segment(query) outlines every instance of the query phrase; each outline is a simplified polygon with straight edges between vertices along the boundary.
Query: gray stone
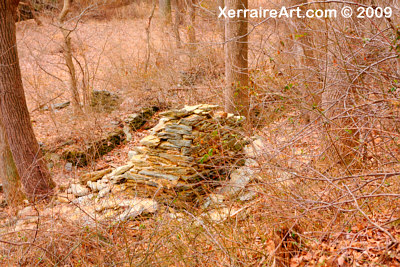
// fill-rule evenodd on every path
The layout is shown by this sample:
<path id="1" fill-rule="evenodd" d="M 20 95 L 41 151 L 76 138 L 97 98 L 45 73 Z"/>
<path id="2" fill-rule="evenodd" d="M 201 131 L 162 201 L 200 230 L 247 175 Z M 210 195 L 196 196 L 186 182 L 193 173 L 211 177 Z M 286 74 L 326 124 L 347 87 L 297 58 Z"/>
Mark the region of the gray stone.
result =
<path id="1" fill-rule="evenodd" d="M 178 151 L 180 150 L 180 146 L 172 144 L 172 142 L 165 141 L 163 142 L 159 145 L 159 148 L 167 150 L 173 150 Z M 173 141 L 183 141 L 181 140 L 170 140 Z"/>
<path id="2" fill-rule="evenodd" d="M 184 156 L 180 155 L 175 155 L 167 153 L 159 153 L 159 155 L 158 156 L 166 159 L 175 163 L 179 164 L 180 162 L 189 163 L 193 163 L 194 159 L 193 157 Z"/>
<path id="3" fill-rule="evenodd" d="M 188 115 L 189 113 L 188 111 L 181 109 L 183 110 L 170 110 L 160 113 L 160 116 L 164 117 L 173 118 L 180 118 Z"/>
<path id="4" fill-rule="evenodd" d="M 82 184 L 87 184 L 87 182 L 92 181 L 90 182 L 95 182 L 100 179 L 104 177 L 106 175 L 112 172 L 112 170 L 113 169 L 109 168 L 108 169 L 97 171 L 89 173 L 82 175 L 80 180 Z"/>
<path id="5" fill-rule="evenodd" d="M 129 127 L 132 131 L 136 131 L 142 127 L 145 123 L 151 119 L 154 114 L 158 111 L 158 107 L 148 107 L 150 108 L 146 108 L 142 109 L 139 113 L 136 113 L 129 115 L 125 122 Z"/>
<path id="6" fill-rule="evenodd" d="M 267 142 L 266 142 L 260 137 L 256 137 L 256 139 L 249 144 L 250 145 L 245 146 L 244 151 L 247 157 L 252 158 L 256 158 L 261 156 L 262 154 L 267 153 L 272 153 L 271 149 L 267 146 Z"/>
<path id="7" fill-rule="evenodd" d="M 249 201 L 253 199 L 257 196 L 257 192 L 256 192 L 252 190 L 253 191 L 249 191 L 245 193 L 244 194 L 239 196 L 239 200 L 244 201 Z"/>
<path id="8" fill-rule="evenodd" d="M 115 109 L 120 104 L 120 100 L 118 96 L 115 94 L 111 92 L 104 90 L 93 90 L 92 93 L 90 106 L 94 108 L 97 111 L 111 111 Z"/>
<path id="9" fill-rule="evenodd" d="M 144 175 L 138 174 L 136 173 L 128 172 L 124 174 L 124 175 L 127 180 L 142 181 L 149 181 L 152 179 L 149 177 Z"/>
<path id="10" fill-rule="evenodd" d="M 57 103 L 53 105 L 52 106 L 53 109 L 58 110 L 68 107 L 70 105 L 70 101 L 65 101 L 67 102 Z"/>
<path id="11" fill-rule="evenodd" d="M 170 141 L 169 139 L 169 142 L 176 146 L 180 148 L 183 147 L 191 147 L 192 143 L 192 141 L 190 140 L 175 140 L 171 139 Z"/>
<path id="12" fill-rule="evenodd" d="M 128 151 L 128 158 L 130 161 L 132 157 L 139 154 L 138 153 L 137 151 Z"/>
<path id="13" fill-rule="evenodd" d="M 233 195 L 245 188 L 245 187 L 250 181 L 253 177 L 256 171 L 254 169 L 246 167 L 242 167 L 240 168 L 235 170 L 231 173 L 230 178 L 231 178 L 229 182 L 226 186 L 222 188 L 222 193 L 226 195 Z"/>
<path id="14" fill-rule="evenodd" d="M 170 133 L 174 133 L 184 135 L 190 135 L 192 132 L 192 126 L 182 125 L 174 123 L 172 124 L 167 124 L 165 128 L 165 131 Z"/>
<path id="15" fill-rule="evenodd" d="M 183 135 L 183 139 L 186 140 L 193 140 L 195 138 L 192 132 L 192 135 Z"/>
<path id="16" fill-rule="evenodd" d="M 224 221 L 229 217 L 231 216 L 234 211 L 231 209 L 226 207 L 222 207 L 224 208 L 214 209 L 206 213 L 202 214 L 202 217 L 208 220 L 213 221 L 219 223 Z"/>
<path id="17" fill-rule="evenodd" d="M 102 189 L 101 189 L 98 194 L 98 198 L 102 198 L 104 197 L 111 192 L 111 191 L 110 187 L 106 187 Z"/>
<path id="18" fill-rule="evenodd" d="M 118 202 L 120 202 L 120 200 L 118 199 L 111 198 L 107 198 L 105 199 L 100 201 L 96 207 L 95 206 L 95 210 L 98 212 L 101 212 L 105 210 L 112 209 L 118 209 L 119 207 Z"/>
<path id="19" fill-rule="evenodd" d="M 119 203 L 120 208 L 121 207 L 125 207 L 126 209 L 124 212 L 119 215 L 117 220 L 120 221 L 125 221 L 131 219 L 133 219 L 142 214 L 151 213 L 155 213 L 158 209 L 158 203 L 151 199 L 136 198 L 129 200 L 125 200 Z"/>
<path id="20" fill-rule="evenodd" d="M 123 130 L 124 133 L 126 137 L 126 141 L 128 141 L 128 142 L 132 140 L 132 134 L 130 132 L 130 128 L 126 125 L 124 125 Z"/>
<path id="21" fill-rule="evenodd" d="M 169 174 L 178 175 L 189 175 L 194 173 L 194 172 L 193 168 L 182 167 L 178 166 L 153 166 L 147 169 L 148 170 L 155 170 L 159 172 L 164 172 Z"/>
<path id="22" fill-rule="evenodd" d="M 17 217 L 22 218 L 28 218 L 37 217 L 39 215 L 37 211 L 31 206 L 28 206 L 23 209 L 18 211 L 17 216 Z"/>
<path id="23" fill-rule="evenodd" d="M 208 111 L 218 109 L 219 107 L 218 105 L 206 104 L 201 104 L 199 108 L 198 108 L 199 110 Z"/>
<path id="24" fill-rule="evenodd" d="M 173 175 L 161 173 L 152 171 L 143 170 L 139 172 L 139 174 L 153 177 L 157 178 L 166 179 L 172 181 L 178 180 L 180 178 L 178 177 Z"/>
<path id="25" fill-rule="evenodd" d="M 121 166 L 115 169 L 109 174 L 105 177 L 113 177 L 121 175 L 128 171 L 135 166 L 133 165 L 135 164 L 131 163 L 123 166 Z"/>
<path id="26" fill-rule="evenodd" d="M 148 156 L 143 154 L 138 154 L 140 155 L 135 155 L 130 158 L 130 163 L 131 163 L 135 166 L 133 167 L 138 167 L 147 166 L 148 164 L 147 160 Z"/>
<path id="27" fill-rule="evenodd" d="M 144 137 L 140 142 L 141 145 L 146 146 L 152 148 L 153 148 L 157 147 L 160 143 L 160 141 L 161 141 L 159 137 L 153 135 L 149 135 L 149 136 Z"/>
<path id="28" fill-rule="evenodd" d="M 103 189 L 108 187 L 108 184 L 102 181 L 102 180 L 98 180 L 100 181 L 94 182 L 88 181 L 87 184 L 90 189 L 91 187 L 91 190 L 95 192 L 100 191 Z"/>
<path id="29" fill-rule="evenodd" d="M 225 200 L 225 196 L 224 195 L 216 194 L 210 194 L 206 199 L 203 205 L 202 204 L 203 208 L 207 208 L 211 206 L 217 206 L 223 204 L 224 200 Z"/>
<path id="30" fill-rule="evenodd" d="M 65 170 L 69 172 L 71 172 L 73 168 L 73 164 L 71 162 L 67 162 L 65 165 Z"/>
<path id="31" fill-rule="evenodd" d="M 126 179 L 124 175 L 125 174 L 122 174 L 117 176 L 113 176 L 110 178 L 110 182 L 114 184 L 122 183 L 120 182 L 123 181 L 125 179 Z"/>
<path id="32" fill-rule="evenodd" d="M 182 124 L 188 126 L 192 126 L 197 123 L 204 119 L 206 117 L 194 114 L 187 117 L 181 119 L 180 122 Z"/>
<path id="33" fill-rule="evenodd" d="M 149 148 L 142 146 L 137 146 L 132 149 L 139 154 L 146 154 L 149 150 Z"/>
<path id="34" fill-rule="evenodd" d="M 158 121 L 160 122 L 149 131 L 153 134 L 154 134 L 164 129 L 166 124 L 166 122 L 170 121 L 170 119 L 168 118 L 162 118 Z"/>
<path id="35" fill-rule="evenodd" d="M 163 131 L 158 133 L 157 132 L 157 136 L 162 139 L 165 140 L 169 139 L 173 139 L 177 140 L 182 139 L 182 135 L 176 133 L 172 133 Z"/>
<path id="36" fill-rule="evenodd" d="M 81 197 L 89 194 L 89 189 L 79 184 L 71 184 L 70 189 L 71 189 L 71 193 L 78 197 Z"/>
<path id="37" fill-rule="evenodd" d="M 186 106 L 181 110 L 185 110 L 190 113 L 199 108 L 203 105 L 201 104 L 197 105 L 191 106 L 184 105 Z"/>
<path id="38" fill-rule="evenodd" d="M 181 150 L 182 155 L 186 156 L 190 156 L 193 150 L 192 148 L 188 147 L 182 147 Z"/>

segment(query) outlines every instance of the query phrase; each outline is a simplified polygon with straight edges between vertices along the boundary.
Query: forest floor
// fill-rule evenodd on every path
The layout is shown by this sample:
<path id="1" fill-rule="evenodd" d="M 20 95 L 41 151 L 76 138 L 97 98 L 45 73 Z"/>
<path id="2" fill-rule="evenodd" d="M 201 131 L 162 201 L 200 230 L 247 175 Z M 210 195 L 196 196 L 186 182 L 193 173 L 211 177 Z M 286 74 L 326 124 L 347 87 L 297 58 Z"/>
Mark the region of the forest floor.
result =
<path id="1" fill-rule="evenodd" d="M 316 164 L 322 152 L 319 133 L 301 124 L 301 114 L 290 109 L 280 116 L 283 107 L 279 103 L 271 108 L 274 114 L 267 118 L 268 127 L 260 127 L 252 133 L 264 138 L 268 159 L 265 163 L 265 169 L 274 168 L 274 172 L 265 174 L 266 180 L 252 181 L 257 197 L 248 202 L 233 199 L 227 206 L 238 213 L 224 221 L 198 221 L 203 211 L 201 208 L 178 212 L 168 206 L 154 217 L 143 216 L 136 220 L 110 225 L 98 224 L 94 226 L 78 225 L 69 220 L 72 204 L 67 201 L 59 207 L 42 204 L 35 206 L 31 213 L 39 212 L 41 216 L 32 216 L 29 228 L 16 231 L 14 226 L 6 225 L 12 212 L 3 206 L 0 214 L 3 225 L 4 247 L 0 248 L 0 262 L 10 265 L 77 266 L 123 266 L 142 265 L 177 266 L 190 265 L 223 266 L 400 266 L 400 245 L 393 240 L 400 240 L 398 201 L 377 200 L 370 203 L 361 202 L 364 196 L 342 195 L 348 184 L 335 181 L 327 184 L 324 179 L 330 175 L 325 166 Z M 80 89 L 105 90 L 115 93 L 122 99 L 120 107 L 111 112 L 88 112 L 75 116 L 71 106 L 60 110 L 41 110 L 41 106 L 64 102 L 71 99 L 66 82 L 68 78 L 62 52 L 62 35 L 53 18 L 42 17 L 43 27 L 31 20 L 18 23 L 18 47 L 25 91 L 35 133 L 39 142 L 47 149 L 55 148 L 71 140 L 82 147 L 111 131 L 129 115 L 149 106 L 158 106 L 163 110 L 201 103 L 223 104 L 223 53 L 217 24 L 205 16 L 199 18 L 197 30 L 201 45 L 194 58 L 186 45 L 177 49 L 172 29 L 165 27 L 157 15 L 152 22 L 150 40 L 150 66 L 148 71 L 144 71 L 147 47 L 146 27 L 150 8 L 146 6 L 133 13 L 125 11 L 123 18 L 84 17 L 71 35 Z M 66 168 L 67 161 L 60 159 L 50 169 L 57 186 L 57 194 L 63 198 L 66 187 L 78 181 L 84 173 L 122 166 L 128 161 L 128 154 L 149 132 L 143 128 L 133 133 L 132 140 L 124 143 L 85 167 Z M 283 81 L 290 73 L 281 74 L 281 69 L 269 61 L 274 56 L 278 57 L 279 45 L 270 44 L 261 57 L 255 55 L 266 40 L 261 37 L 271 28 L 266 28 L 254 32 L 250 41 L 254 49 L 251 58 L 253 66 L 261 63 L 267 81 L 265 86 L 283 88 L 289 81 Z M 399 182 L 382 180 L 377 178 L 375 184 L 382 184 L 378 193 L 395 194 Z M 367 170 L 373 175 L 391 169 L 386 167 Z M 181 27 L 181 38 L 186 41 L 186 29 Z M 146 126 L 151 127 L 159 120 L 158 115 Z M 362 183 L 364 178 L 354 178 L 355 183 Z M 369 186 L 372 182 L 366 186 L 366 191 L 376 193 Z"/>

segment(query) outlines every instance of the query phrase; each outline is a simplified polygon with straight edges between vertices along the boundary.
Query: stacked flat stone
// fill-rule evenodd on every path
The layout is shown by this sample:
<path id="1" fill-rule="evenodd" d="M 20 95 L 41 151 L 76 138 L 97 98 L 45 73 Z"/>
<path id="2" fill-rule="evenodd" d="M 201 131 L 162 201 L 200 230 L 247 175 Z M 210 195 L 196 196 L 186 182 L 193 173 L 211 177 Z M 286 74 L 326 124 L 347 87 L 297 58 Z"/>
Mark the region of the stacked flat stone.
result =
<path id="1" fill-rule="evenodd" d="M 161 118 L 158 124 L 150 131 L 151 135 L 147 136 L 140 141 L 142 147 L 137 147 L 130 161 L 135 166 L 124 175 L 127 180 L 142 181 L 148 181 L 154 185 L 162 185 L 177 186 L 181 182 L 192 182 L 204 178 L 214 171 L 210 168 L 206 168 L 204 163 L 207 159 L 201 160 L 206 156 L 210 157 L 210 148 L 212 144 L 205 142 L 212 132 L 217 130 L 219 125 L 220 130 L 227 130 L 222 127 L 222 123 L 230 122 L 230 126 L 240 126 L 240 122 L 245 118 L 222 112 L 215 111 L 220 107 L 214 105 L 204 105 L 188 106 L 179 110 L 170 110 L 160 114 Z M 235 133 L 230 133 L 231 141 L 241 143 L 244 138 L 237 139 Z M 229 132 L 234 129 L 228 128 Z M 226 142 L 228 145 L 233 143 Z"/>
<path id="2" fill-rule="evenodd" d="M 241 132 L 241 127 L 244 117 L 229 114 L 219 110 L 219 106 L 204 104 L 193 106 L 186 106 L 181 109 L 169 110 L 161 113 L 159 123 L 150 130 L 150 134 L 140 141 L 141 146 L 137 146 L 130 154 L 130 161 L 125 165 L 108 172 L 90 174 L 81 181 L 94 191 L 99 191 L 99 195 L 104 195 L 103 190 L 107 190 L 106 184 L 117 184 L 124 183 L 129 187 L 134 188 L 134 194 L 146 188 L 154 188 L 147 190 L 148 194 L 141 194 L 151 198 L 158 188 L 178 190 L 182 195 L 194 197 L 192 192 L 199 189 L 198 182 L 205 179 L 215 179 L 224 168 L 231 170 L 238 162 L 245 144 L 245 139 Z M 182 192 L 187 191 L 186 195 Z"/>

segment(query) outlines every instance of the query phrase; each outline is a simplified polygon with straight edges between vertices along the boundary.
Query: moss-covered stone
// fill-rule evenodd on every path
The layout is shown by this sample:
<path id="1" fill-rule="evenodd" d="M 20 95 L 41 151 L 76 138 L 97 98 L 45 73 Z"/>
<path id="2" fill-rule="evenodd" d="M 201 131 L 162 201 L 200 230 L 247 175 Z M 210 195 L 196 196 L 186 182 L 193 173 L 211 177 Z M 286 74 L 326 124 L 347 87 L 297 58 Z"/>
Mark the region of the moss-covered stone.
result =
<path id="1" fill-rule="evenodd" d="M 99 140 L 91 143 L 86 146 L 86 148 L 82 148 L 74 146 L 75 147 L 70 147 L 64 150 L 62 154 L 62 158 L 69 162 L 70 162 L 77 166 L 86 166 L 89 162 L 98 158 L 106 154 L 111 151 L 117 146 L 123 143 L 126 137 L 124 131 L 120 129 L 113 132 L 109 133 L 106 137 Z"/>

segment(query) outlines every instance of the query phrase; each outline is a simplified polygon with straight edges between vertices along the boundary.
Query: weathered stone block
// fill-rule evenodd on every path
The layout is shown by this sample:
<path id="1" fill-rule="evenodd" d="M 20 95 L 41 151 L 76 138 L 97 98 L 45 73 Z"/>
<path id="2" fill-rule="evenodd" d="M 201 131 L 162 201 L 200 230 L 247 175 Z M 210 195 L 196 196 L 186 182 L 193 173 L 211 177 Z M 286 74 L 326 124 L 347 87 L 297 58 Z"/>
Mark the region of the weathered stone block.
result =
<path id="1" fill-rule="evenodd" d="M 160 116 L 171 118 L 177 119 L 188 115 L 189 113 L 188 111 L 184 110 L 179 110 L 173 109 L 175 110 L 170 110 L 160 113 Z"/>
<path id="2" fill-rule="evenodd" d="M 177 140 L 182 139 L 182 135 L 180 134 L 168 132 L 163 131 L 158 133 L 157 132 L 157 136 L 161 139 L 165 140 L 169 139 L 173 139 Z"/>
<path id="3" fill-rule="evenodd" d="M 175 140 L 171 139 L 170 141 L 169 139 L 169 142 L 176 146 L 180 148 L 183 147 L 191 147 L 192 143 L 192 140 Z"/>
<path id="4" fill-rule="evenodd" d="M 171 150 L 178 151 L 180 150 L 180 146 L 173 144 L 173 142 L 163 141 L 165 142 L 162 142 L 159 146 L 159 148 L 167 150 Z M 181 140 L 173 140 L 176 141 L 183 141 Z"/>
<path id="5" fill-rule="evenodd" d="M 165 131 L 170 133 L 174 133 L 184 135 L 190 135 L 192 132 L 192 126 L 182 125 L 174 123 L 172 124 L 167 124 L 165 128 Z"/>
<path id="6" fill-rule="evenodd" d="M 157 147 L 160 143 L 161 139 L 156 136 L 152 135 L 151 135 L 144 137 L 140 142 L 140 144 L 148 147 L 153 148 Z"/>
<path id="7" fill-rule="evenodd" d="M 175 155 L 167 153 L 160 153 L 159 156 L 160 157 L 164 158 L 179 165 L 179 163 L 193 163 L 194 159 L 193 157 L 184 156 L 180 155 Z"/>
<path id="8" fill-rule="evenodd" d="M 153 177 L 157 178 L 166 179 L 172 181 L 178 180 L 180 178 L 177 176 L 171 175 L 153 171 L 151 171 L 143 170 L 139 172 L 139 174 Z"/>
<path id="9" fill-rule="evenodd" d="M 179 123 L 184 124 L 182 125 L 192 126 L 197 123 L 201 121 L 206 118 L 203 116 L 201 116 L 199 115 L 194 114 L 187 117 L 181 119 Z"/>

